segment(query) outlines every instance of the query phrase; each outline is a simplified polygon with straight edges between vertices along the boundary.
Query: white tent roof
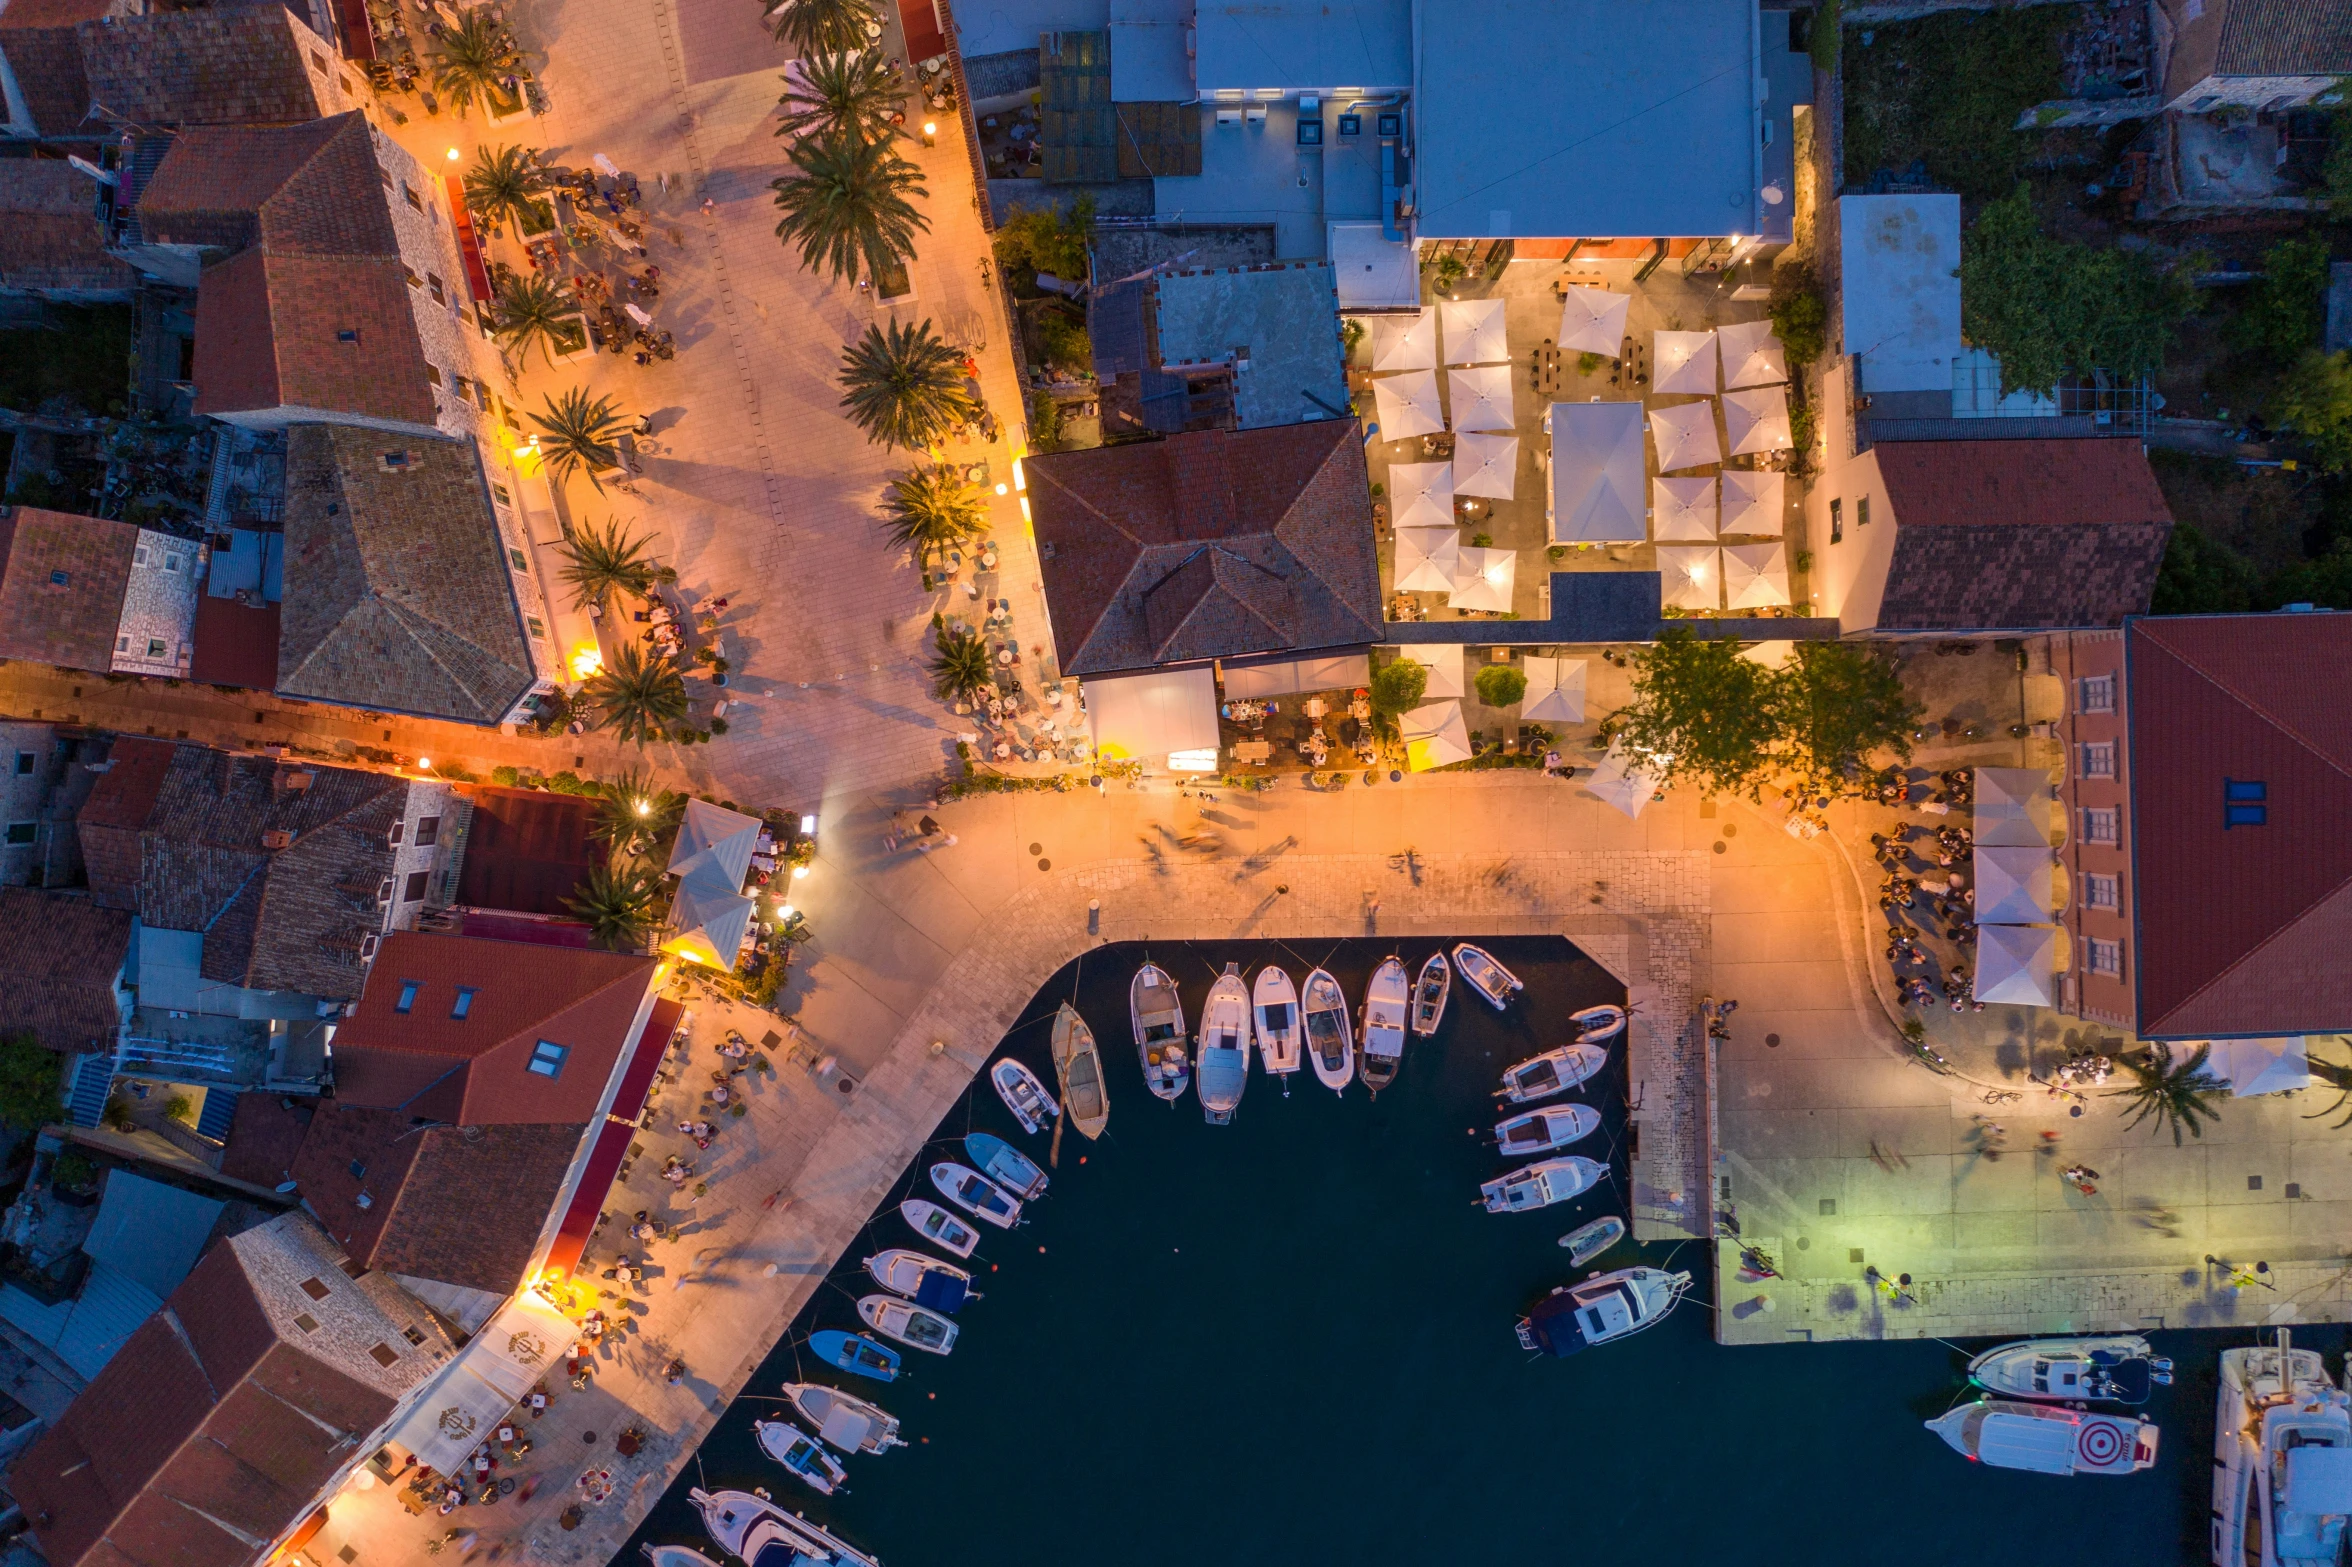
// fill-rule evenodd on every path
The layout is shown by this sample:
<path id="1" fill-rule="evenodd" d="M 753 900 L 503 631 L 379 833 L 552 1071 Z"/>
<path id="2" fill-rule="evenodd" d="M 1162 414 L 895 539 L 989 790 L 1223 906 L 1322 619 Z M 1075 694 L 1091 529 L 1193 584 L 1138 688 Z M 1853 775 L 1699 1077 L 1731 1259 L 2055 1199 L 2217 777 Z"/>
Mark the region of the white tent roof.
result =
<path id="1" fill-rule="evenodd" d="M 1388 483 L 1393 504 L 1392 525 L 1399 529 L 1419 527 L 1451 527 L 1455 524 L 1453 464 L 1449 461 L 1390 464 Z"/>
<path id="2" fill-rule="evenodd" d="M 1216 685 L 1213 671 L 1205 666 L 1110 678 L 1087 677 L 1082 686 L 1093 742 L 1101 758 L 1115 760 L 1157 760 L 1179 751 L 1215 750 L 1219 743 Z"/>
<path id="3" fill-rule="evenodd" d="M 1507 500 L 1514 498 L 1519 448 L 1519 437 L 1491 434 L 1465 433 L 1458 435 L 1452 463 L 1454 494 Z"/>
<path id="4" fill-rule="evenodd" d="M 731 892 L 740 891 L 763 823 L 757 818 L 689 798 L 667 868 L 668 873 L 694 879 L 707 879 Z"/>
<path id="5" fill-rule="evenodd" d="M 1472 754 L 1459 700 L 1428 703 L 1405 714 L 1400 719 L 1400 734 L 1406 748 L 1409 770 L 1416 772 L 1469 759 Z"/>
<path id="6" fill-rule="evenodd" d="M 1725 535 L 1778 536 L 1784 534 L 1785 504 L 1785 475 L 1779 472 L 1755 472 L 1726 468 L 1722 473 L 1722 513 L 1720 531 Z"/>
<path id="7" fill-rule="evenodd" d="M 1460 569 L 1458 531 L 1451 526 L 1443 528 L 1401 528 L 1396 530 L 1394 587 L 1398 591 L 1452 592 Z"/>
<path id="8" fill-rule="evenodd" d="M 1979 928 L 1973 995 L 1979 1001 L 2047 1007 L 2055 1006 L 2056 927 L 2047 925 L 1992 925 Z"/>
<path id="9" fill-rule="evenodd" d="M 1726 545 L 1723 549 L 1725 607 L 1735 609 L 1787 605 L 1791 601 L 1785 545 L 1776 542 Z"/>
<path id="10" fill-rule="evenodd" d="M 1511 609 L 1515 575 L 1516 551 L 1502 549 L 1463 546 L 1459 550 L 1453 589 L 1448 601 L 1451 608 L 1506 612 Z"/>
<path id="11" fill-rule="evenodd" d="M 2037 924 L 2049 921 L 2055 910 L 2055 860 L 2046 844 L 2037 848 L 1978 844 L 1973 851 L 1975 886 L 1974 918 L 1979 926 Z"/>
<path id="12" fill-rule="evenodd" d="M 1649 422 L 1657 451 L 1658 467 L 1662 472 L 1720 462 L 1723 453 L 1716 429 L 1712 399 L 1702 399 L 1691 403 L 1654 407 L 1649 412 Z"/>
<path id="13" fill-rule="evenodd" d="M 1723 397 L 1725 425 L 1732 455 L 1775 452 L 1792 448 L 1786 389 L 1778 386 L 1724 393 Z"/>
<path id="14" fill-rule="evenodd" d="M 1636 401 L 1553 405 L 1546 417 L 1551 459 L 1550 536 L 1554 542 L 1637 542 L 1647 538 L 1644 489 L 1646 465 L 1642 444 L 1642 408 Z"/>
<path id="15" fill-rule="evenodd" d="M 1733 389 L 1787 382 L 1788 376 L 1784 353 L 1769 320 L 1724 325 L 1718 332 L 1724 387 Z"/>
<path id="16" fill-rule="evenodd" d="M 1630 296 L 1597 288 L 1571 287 L 1564 291 L 1562 315 L 1556 345 L 1563 351 L 1592 352 L 1612 358 L 1622 357 Z"/>
<path id="17" fill-rule="evenodd" d="M 1664 781 L 1661 771 L 1628 751 L 1621 740 L 1612 744 L 1585 784 L 1588 791 L 1630 817 L 1637 819 Z"/>
<path id="18" fill-rule="evenodd" d="M 1444 362 L 1449 365 L 1467 365 L 1508 361 L 1511 357 L 1507 342 L 1504 301 L 1500 299 L 1445 301 L 1437 307 L 1442 329 Z"/>
<path id="19" fill-rule="evenodd" d="M 1712 545 L 1691 546 L 1658 545 L 1655 552 L 1661 576 L 1662 601 L 1667 606 L 1690 610 L 1713 610 L 1721 607 L 1719 595 L 1721 573 L 1717 549 Z"/>
<path id="20" fill-rule="evenodd" d="M 1794 656 L 1794 641 L 1786 639 L 1771 639 L 1744 646 L 1741 652 L 1742 657 L 1767 669 L 1783 669 Z"/>
<path id="21" fill-rule="evenodd" d="M 2235 1097 L 2296 1091 L 2312 1083 L 2305 1035 L 2267 1038 L 2213 1040 L 2206 1069 L 2230 1086 Z M 2175 1046 L 2175 1060 L 2186 1060 L 2182 1047 Z"/>
<path id="22" fill-rule="evenodd" d="M 1429 671 L 1424 697 L 1427 701 L 1461 698 L 1465 692 L 1462 645 L 1457 644 L 1406 644 L 1395 648 L 1400 656 L 1421 664 Z"/>
<path id="23" fill-rule="evenodd" d="M 1690 393 L 1711 395 L 1717 390 L 1718 354 L 1716 335 L 1713 331 L 1691 332 L 1659 330 L 1654 335 L 1652 391 L 1658 393 Z"/>
<path id="24" fill-rule="evenodd" d="M 1250 699 L 1295 693 L 1347 689 L 1364 686 L 1368 679 L 1368 658 L 1363 652 L 1239 664 L 1223 664 L 1223 689 L 1228 700 Z"/>
<path id="25" fill-rule="evenodd" d="M 671 906 L 672 935 L 662 943 L 664 949 L 721 970 L 732 970 L 747 935 L 756 902 L 712 880 L 690 877 L 681 882 Z"/>
<path id="26" fill-rule="evenodd" d="M 1512 368 L 1506 364 L 1448 369 L 1453 428 L 1459 431 L 1490 430 L 1508 431 L 1515 428 Z"/>
<path id="27" fill-rule="evenodd" d="M 1531 656 L 1524 660 L 1523 670 L 1528 684 L 1520 709 L 1522 719 L 1532 722 L 1582 723 L 1585 716 L 1587 660 Z"/>
<path id="28" fill-rule="evenodd" d="M 526 1394 L 555 1367 L 578 1335 L 571 1322 L 542 1298 L 527 1291 L 514 1297 L 473 1337 L 418 1400 L 389 1438 L 416 1455 L 421 1464 L 452 1474 Z"/>
<path id="29" fill-rule="evenodd" d="M 1712 477 L 1658 478 L 1652 480 L 1653 504 L 1652 537 L 1659 541 L 1713 541 L 1717 536 L 1717 505 L 1716 480 Z"/>
<path id="30" fill-rule="evenodd" d="M 1372 369 L 1376 372 L 1432 370 L 1436 367 L 1438 322 L 1434 311 L 1423 309 L 1410 316 L 1384 316 L 1374 319 L 1372 327 Z"/>
<path id="31" fill-rule="evenodd" d="M 1419 301 L 1421 282 L 1413 243 L 1387 240 L 1378 221 L 1370 222 L 1335 222 L 1327 224 L 1328 255 L 1331 260 L 1338 306 L 1343 312 L 1411 310 Z"/>
<path id="32" fill-rule="evenodd" d="M 1375 378 L 1373 384 L 1380 437 L 1391 441 L 1444 430 L 1445 423 L 1436 374 L 1428 369 Z"/>
<path id="33" fill-rule="evenodd" d="M 2051 778 L 2047 769 L 1975 768 L 1972 834 L 1977 846 L 2009 846 L 2046 849 L 2051 845 L 2050 827 L 2057 810 L 2051 794 Z"/>

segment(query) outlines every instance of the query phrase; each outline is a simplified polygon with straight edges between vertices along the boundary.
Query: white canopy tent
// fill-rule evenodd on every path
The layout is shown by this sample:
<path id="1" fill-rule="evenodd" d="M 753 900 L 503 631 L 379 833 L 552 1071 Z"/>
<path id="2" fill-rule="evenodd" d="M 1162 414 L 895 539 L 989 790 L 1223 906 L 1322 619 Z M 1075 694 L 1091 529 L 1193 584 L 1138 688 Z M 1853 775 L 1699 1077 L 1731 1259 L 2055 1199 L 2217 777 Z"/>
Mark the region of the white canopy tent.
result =
<path id="1" fill-rule="evenodd" d="M 1642 405 L 1637 402 L 1554 404 L 1546 415 L 1550 463 L 1549 536 L 1556 543 L 1639 542 L 1647 539 Z"/>
<path id="2" fill-rule="evenodd" d="M 1447 370 L 1454 429 L 1458 431 L 1510 431 L 1516 426 L 1513 404 L 1513 373 L 1509 365 L 1485 365 Z"/>
<path id="3" fill-rule="evenodd" d="M 2047 849 L 2052 845 L 2051 826 L 2057 815 L 2050 773 L 2042 769 L 1980 767 L 1974 770 L 1973 842 L 1979 847 L 2002 846 Z"/>
<path id="4" fill-rule="evenodd" d="M 1714 331 L 1690 332 L 1660 330 L 1654 334 L 1652 391 L 1656 393 L 1692 393 L 1711 396 L 1718 388 L 1718 345 Z"/>
<path id="5" fill-rule="evenodd" d="M 1772 669 L 1784 668 L 1794 656 L 1795 642 L 1787 639 L 1772 639 L 1744 646 L 1741 652 L 1742 657 L 1765 668 Z"/>
<path id="6" fill-rule="evenodd" d="M 1630 296 L 1602 289 L 1578 286 L 1564 290 L 1562 315 L 1556 341 L 1561 351 L 1591 352 L 1615 359 L 1623 355 Z"/>
<path id="7" fill-rule="evenodd" d="M 1725 608 L 1736 609 L 1789 605 L 1790 589 L 1785 546 L 1776 541 L 1766 543 L 1730 544 L 1722 547 Z"/>
<path id="8" fill-rule="evenodd" d="M 1520 439 L 1514 435 L 1464 433 L 1457 436 L 1452 466 L 1454 494 L 1506 500 L 1514 498 Z"/>
<path id="9" fill-rule="evenodd" d="M 2224 1039 L 2212 1041 L 2205 1069 L 2230 1087 L 2234 1097 L 2298 1091 L 2312 1083 L 2305 1035 L 2267 1038 Z M 2188 1053 L 2176 1045 L 2175 1061 L 2185 1061 Z"/>
<path id="10" fill-rule="evenodd" d="M 2049 922 L 2056 911 L 2056 862 L 2047 844 L 2034 847 L 1977 844 L 1972 854 L 1975 883 L 1974 919 L 1978 925 L 2021 925 Z"/>
<path id="11" fill-rule="evenodd" d="M 1215 751 L 1219 744 L 1216 685 L 1213 670 L 1204 666 L 1109 678 L 1089 677 L 1082 684 L 1088 719 L 1098 756 L 1111 760 L 1159 760 L 1178 752 Z"/>
<path id="12" fill-rule="evenodd" d="M 1428 703 L 1401 716 L 1400 734 L 1406 749 L 1409 770 L 1417 772 L 1470 759 L 1472 752 L 1459 700 Z"/>
<path id="13" fill-rule="evenodd" d="M 689 797 L 666 871 L 684 878 L 708 880 L 730 892 L 741 890 L 763 825 L 760 819 Z"/>
<path id="14" fill-rule="evenodd" d="M 1583 786 L 1591 793 L 1631 818 L 1638 819 L 1664 783 L 1663 771 L 1630 751 L 1621 739 L 1612 744 Z"/>
<path id="15" fill-rule="evenodd" d="M 1737 389 L 1785 382 L 1789 379 L 1783 350 L 1769 320 L 1724 325 L 1718 331 L 1723 384 L 1726 389 Z"/>
<path id="16" fill-rule="evenodd" d="M 1785 507 L 1785 476 L 1779 472 L 1754 472 L 1728 468 L 1722 471 L 1722 512 L 1720 530 L 1724 535 L 1781 536 L 1784 531 Z"/>
<path id="17" fill-rule="evenodd" d="M 1712 610 L 1720 608 L 1720 566 L 1717 549 L 1712 545 L 1693 546 L 1658 545 L 1655 552 L 1661 577 L 1662 600 L 1665 606 L 1688 610 Z"/>
<path id="18" fill-rule="evenodd" d="M 539 1295 L 526 1290 L 507 1302 L 481 1331 L 477 1332 L 415 1404 L 390 1439 L 415 1455 L 420 1463 L 453 1474 L 537 1382 L 555 1368 L 578 1335 L 574 1324 Z"/>
<path id="19" fill-rule="evenodd" d="M 670 912 L 671 934 L 661 943 L 664 950 L 723 972 L 732 970 L 748 935 L 756 903 L 712 876 L 691 876 L 682 880 L 672 901 Z"/>
<path id="20" fill-rule="evenodd" d="M 1365 685 L 1368 679 L 1368 658 L 1362 652 L 1235 665 L 1229 662 L 1222 667 L 1224 696 L 1229 700 L 1257 699 L 1294 693 L 1349 689 Z"/>
<path id="21" fill-rule="evenodd" d="M 1790 449 L 1792 442 L 1785 387 L 1771 387 L 1725 393 L 1723 398 L 1725 426 L 1732 454 L 1767 453 Z"/>
<path id="22" fill-rule="evenodd" d="M 1652 537 L 1659 541 L 1696 542 L 1717 539 L 1717 481 L 1712 477 L 1658 478 L 1652 480 L 1653 506 Z"/>
<path id="23" fill-rule="evenodd" d="M 1393 513 L 1392 522 L 1397 529 L 1447 527 L 1455 526 L 1453 463 L 1445 461 L 1417 463 L 1392 463 L 1388 471 Z"/>
<path id="24" fill-rule="evenodd" d="M 1505 302 L 1500 299 L 1445 301 L 1438 306 L 1445 362 L 1448 366 L 1505 362 L 1510 359 L 1505 320 Z"/>
<path id="25" fill-rule="evenodd" d="M 1457 530 L 1452 527 L 1438 528 L 1399 528 L 1395 534 L 1395 590 L 1407 592 L 1452 592 L 1460 569 L 1460 548 Z"/>
<path id="26" fill-rule="evenodd" d="M 1453 589 L 1448 601 L 1450 608 L 1502 612 L 1510 612 L 1515 581 L 1516 552 L 1504 549 L 1464 546 L 1459 549 Z"/>
<path id="27" fill-rule="evenodd" d="M 2058 930 L 2052 925 L 1993 925 L 1979 928 L 1973 993 L 1977 1001 L 2047 1007 L 2055 1006 Z"/>
<path id="28" fill-rule="evenodd" d="M 1461 698 L 1465 692 L 1462 645 L 1457 644 L 1405 644 L 1396 648 L 1400 656 L 1423 665 L 1429 672 L 1424 692 L 1425 702 Z"/>
<path id="29" fill-rule="evenodd" d="M 1585 659 L 1530 656 L 1524 660 L 1523 670 L 1527 683 L 1520 709 L 1522 719 L 1532 722 L 1582 723 L 1585 717 L 1587 666 Z"/>
<path id="30" fill-rule="evenodd" d="M 1438 324 L 1435 312 L 1424 308 L 1413 315 L 1377 317 L 1372 323 L 1372 370 L 1376 373 L 1416 370 L 1434 370 L 1437 364 Z"/>
<path id="31" fill-rule="evenodd" d="M 1716 430 L 1713 399 L 1702 399 L 1684 404 L 1654 407 L 1649 412 L 1649 422 L 1657 453 L 1657 466 L 1663 472 L 1720 462 L 1724 453 Z"/>
<path id="32" fill-rule="evenodd" d="M 1375 378 L 1373 385 L 1380 438 L 1391 440 L 1438 432 L 1446 427 L 1436 374 L 1428 369 Z"/>

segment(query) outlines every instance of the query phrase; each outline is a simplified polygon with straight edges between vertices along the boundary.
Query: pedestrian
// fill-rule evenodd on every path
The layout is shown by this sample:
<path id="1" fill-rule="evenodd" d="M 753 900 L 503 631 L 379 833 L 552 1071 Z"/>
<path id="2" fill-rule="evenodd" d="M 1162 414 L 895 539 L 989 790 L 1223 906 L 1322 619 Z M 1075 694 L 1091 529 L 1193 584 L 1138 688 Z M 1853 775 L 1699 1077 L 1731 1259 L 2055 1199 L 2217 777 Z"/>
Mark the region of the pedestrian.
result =
<path id="1" fill-rule="evenodd" d="M 700 203 L 702 213 L 707 216 L 715 213 L 715 203 L 713 199 L 706 195 Z"/>

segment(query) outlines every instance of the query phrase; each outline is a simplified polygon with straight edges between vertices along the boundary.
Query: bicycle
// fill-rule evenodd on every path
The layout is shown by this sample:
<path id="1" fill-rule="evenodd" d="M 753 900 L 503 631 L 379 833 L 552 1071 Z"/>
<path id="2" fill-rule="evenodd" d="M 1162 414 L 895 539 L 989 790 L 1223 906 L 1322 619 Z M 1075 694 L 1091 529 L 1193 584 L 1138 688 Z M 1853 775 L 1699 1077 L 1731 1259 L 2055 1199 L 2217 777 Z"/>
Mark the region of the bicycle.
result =
<path id="1" fill-rule="evenodd" d="M 2020 1102 L 2024 1097 L 2023 1091 L 1992 1088 L 1984 1091 L 1980 1096 L 1981 1102 L 1996 1105 Z"/>

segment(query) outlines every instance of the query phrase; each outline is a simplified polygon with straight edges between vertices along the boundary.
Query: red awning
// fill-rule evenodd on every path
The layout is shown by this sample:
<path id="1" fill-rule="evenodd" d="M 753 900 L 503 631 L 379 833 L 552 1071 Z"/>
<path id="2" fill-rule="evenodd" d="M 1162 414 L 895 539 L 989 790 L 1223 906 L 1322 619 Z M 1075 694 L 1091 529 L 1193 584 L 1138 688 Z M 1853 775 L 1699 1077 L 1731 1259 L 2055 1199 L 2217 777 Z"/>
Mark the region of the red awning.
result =
<path id="1" fill-rule="evenodd" d="M 611 1110 L 599 1131 L 579 1184 L 564 1215 L 545 1266 L 568 1273 L 577 1266 L 620 1165 L 639 1129 L 636 1124 L 683 1008 L 678 1002 L 658 1000 L 624 1070 Z"/>
<path id="2" fill-rule="evenodd" d="M 910 61 L 917 64 L 947 51 L 948 43 L 941 30 L 934 0 L 898 0 L 898 7 Z"/>
<path id="3" fill-rule="evenodd" d="M 374 60 L 377 56 L 365 0 L 336 0 L 333 8 L 340 47 L 347 58 L 363 62 Z"/>
<path id="4" fill-rule="evenodd" d="M 470 292 L 478 308 L 489 304 L 492 292 L 472 218 L 467 208 L 461 176 L 449 173 L 445 178 L 457 238 Z"/>

